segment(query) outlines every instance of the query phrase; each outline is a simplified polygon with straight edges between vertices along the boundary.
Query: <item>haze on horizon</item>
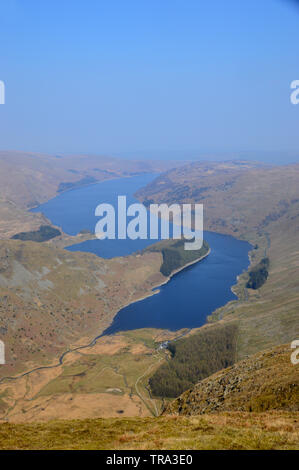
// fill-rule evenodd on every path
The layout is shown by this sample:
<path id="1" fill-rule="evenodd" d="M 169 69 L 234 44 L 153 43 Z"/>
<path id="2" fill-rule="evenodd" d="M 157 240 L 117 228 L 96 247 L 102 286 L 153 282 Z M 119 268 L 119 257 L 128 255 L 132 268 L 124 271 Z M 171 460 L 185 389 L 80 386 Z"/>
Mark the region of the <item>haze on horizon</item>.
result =
<path id="1" fill-rule="evenodd" d="M 6 85 L 6 104 L 0 106 L 0 148 L 50 153 L 87 153 L 144 158 L 194 158 L 198 156 L 258 159 L 279 163 L 299 161 L 299 107 L 290 103 L 290 83 L 298 78 L 299 2 L 278 0 L 163 0 L 125 0 L 82 0 L 41 2 L 37 0 L 11 0 L 1 2 L 0 37 L 2 48 L 0 58 L 0 78 Z"/>

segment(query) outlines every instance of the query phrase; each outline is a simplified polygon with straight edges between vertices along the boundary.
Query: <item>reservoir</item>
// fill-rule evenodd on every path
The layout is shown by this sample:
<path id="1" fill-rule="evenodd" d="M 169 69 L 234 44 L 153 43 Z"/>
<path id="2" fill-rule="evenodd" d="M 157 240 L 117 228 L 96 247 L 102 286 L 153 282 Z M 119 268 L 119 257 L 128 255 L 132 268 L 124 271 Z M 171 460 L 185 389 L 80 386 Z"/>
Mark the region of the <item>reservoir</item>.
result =
<path id="1" fill-rule="evenodd" d="M 236 283 L 237 276 L 249 267 L 248 254 L 251 248 L 250 244 L 232 237 L 211 232 L 204 232 L 204 238 L 210 245 L 211 253 L 203 260 L 184 269 L 176 274 L 165 284 L 158 288 L 158 293 L 140 301 L 133 303 L 119 311 L 105 334 L 112 334 L 118 331 L 122 331 L 148 327 L 175 330 L 183 328 L 193 328 L 201 326 L 206 322 L 206 318 L 217 308 L 236 298 L 230 288 Z M 134 194 L 137 190 L 150 182 L 156 176 L 148 174 L 137 176 L 106 181 L 66 192 L 32 210 L 36 212 L 41 212 L 56 225 L 60 226 L 66 234 L 75 235 L 83 229 L 87 229 L 93 232 L 98 219 L 94 214 L 97 205 L 104 202 L 112 204 L 117 207 L 117 195 L 126 195 L 128 205 L 136 201 Z M 71 251 L 84 251 L 94 253 L 104 258 L 129 255 L 153 243 L 153 240 L 99 240 L 95 239 L 66 248 Z"/>

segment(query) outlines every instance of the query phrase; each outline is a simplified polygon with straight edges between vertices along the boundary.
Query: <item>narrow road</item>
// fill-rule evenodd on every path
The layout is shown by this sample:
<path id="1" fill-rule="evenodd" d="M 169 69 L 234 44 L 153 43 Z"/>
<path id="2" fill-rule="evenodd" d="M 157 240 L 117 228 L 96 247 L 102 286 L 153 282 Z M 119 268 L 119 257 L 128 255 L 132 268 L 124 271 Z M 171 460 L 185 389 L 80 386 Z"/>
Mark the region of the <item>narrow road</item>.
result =
<path id="1" fill-rule="evenodd" d="M 99 338 L 103 337 L 103 335 L 101 334 L 94 338 L 89 344 L 85 345 L 75 348 L 66 350 L 59 358 L 59 362 L 51 366 L 44 366 L 38 367 L 26 372 L 21 374 L 17 376 L 6 376 L 0 379 L 0 384 L 7 380 L 17 380 L 33 373 L 37 371 L 51 369 L 56 368 L 62 365 L 65 357 L 69 354 L 81 350 L 94 346 Z"/>
<path id="2" fill-rule="evenodd" d="M 157 365 L 157 363 L 155 363 L 148 367 L 148 368 L 142 375 L 138 377 L 135 383 L 135 389 L 137 394 L 147 407 L 152 414 L 157 417 L 159 414 L 156 403 L 154 399 L 144 397 L 141 393 L 138 388 L 138 384 L 142 378 L 143 378 L 150 373 L 151 369 Z M 154 407 L 154 413 L 147 404 L 147 401 L 151 403 Z M 158 353 L 159 360 L 156 362 L 161 362 L 164 358 L 163 356 L 159 356 L 159 354 Z"/>

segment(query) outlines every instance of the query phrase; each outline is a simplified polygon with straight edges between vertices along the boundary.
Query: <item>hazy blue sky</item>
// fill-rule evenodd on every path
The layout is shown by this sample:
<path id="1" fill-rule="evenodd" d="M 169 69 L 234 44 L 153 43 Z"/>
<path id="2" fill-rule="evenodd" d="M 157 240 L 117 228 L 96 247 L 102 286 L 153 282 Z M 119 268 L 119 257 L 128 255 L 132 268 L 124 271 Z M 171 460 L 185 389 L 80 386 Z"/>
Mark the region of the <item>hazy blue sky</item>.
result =
<path id="1" fill-rule="evenodd" d="M 0 106 L 0 148 L 59 153 L 81 152 L 164 157 L 193 156 L 202 153 L 245 153 L 287 159 L 299 152 L 299 107 L 290 104 L 290 82 L 299 78 L 299 2 L 283 0 L 48 0 L 0 0 L 0 79 L 6 83 L 6 104 Z"/>

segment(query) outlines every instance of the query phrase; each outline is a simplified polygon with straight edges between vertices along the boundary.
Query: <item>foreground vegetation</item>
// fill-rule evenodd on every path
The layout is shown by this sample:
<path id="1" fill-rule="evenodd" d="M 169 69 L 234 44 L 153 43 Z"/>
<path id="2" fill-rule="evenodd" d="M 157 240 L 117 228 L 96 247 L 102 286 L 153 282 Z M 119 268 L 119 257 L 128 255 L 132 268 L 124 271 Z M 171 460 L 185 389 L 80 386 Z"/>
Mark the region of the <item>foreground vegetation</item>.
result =
<path id="1" fill-rule="evenodd" d="M 176 397 L 204 378 L 216 372 L 233 364 L 235 360 L 237 328 L 236 324 L 230 324 L 223 326 L 217 326 L 203 330 L 186 338 L 170 343 L 168 347 L 173 358 L 160 366 L 150 379 L 149 383 L 152 391 L 155 396 L 166 397 Z"/>
<path id="2" fill-rule="evenodd" d="M 45 450 L 64 449 L 93 449 L 97 450 L 156 449 L 182 450 L 187 449 L 209 450 L 220 449 L 242 450 L 257 449 L 298 449 L 299 444 L 298 413 L 278 412 L 266 413 L 231 413 L 211 414 L 203 416 L 185 417 L 170 416 L 155 418 L 130 418 L 94 419 L 63 421 L 53 421 L 49 423 L 21 424 L 0 424 L 0 449 L 41 449 Z"/>

